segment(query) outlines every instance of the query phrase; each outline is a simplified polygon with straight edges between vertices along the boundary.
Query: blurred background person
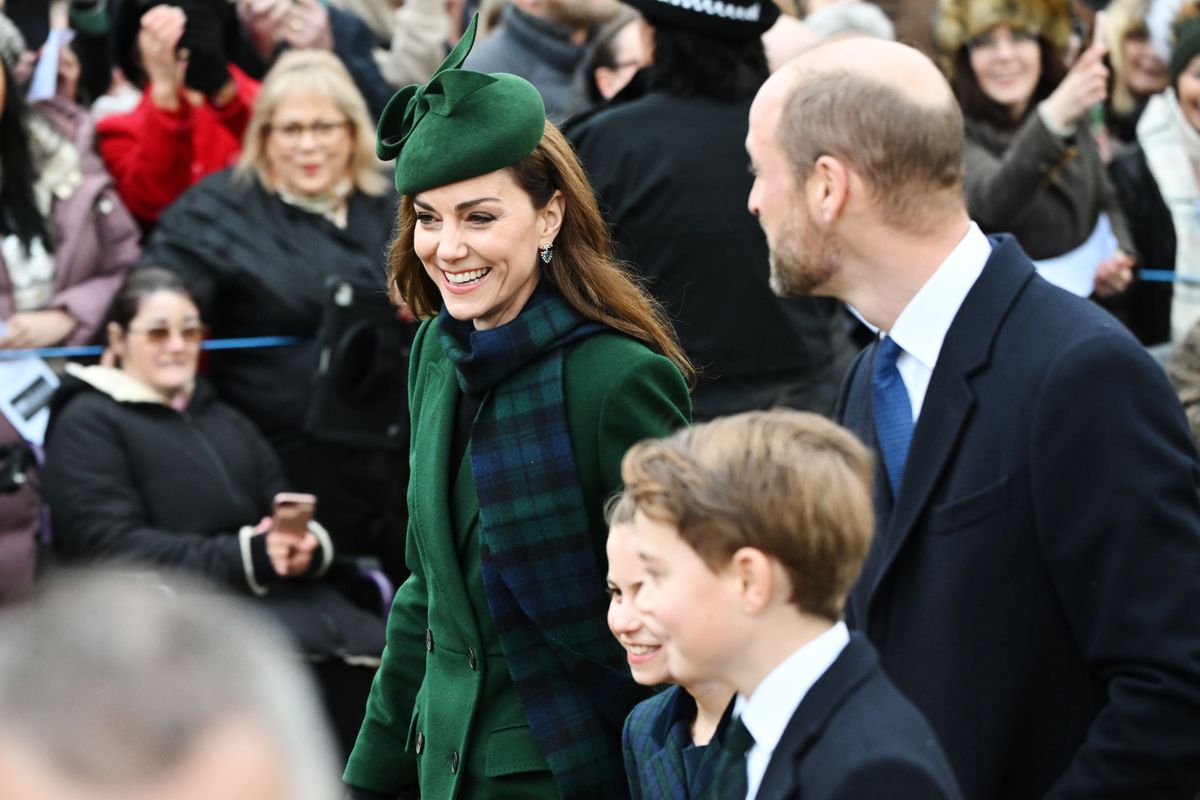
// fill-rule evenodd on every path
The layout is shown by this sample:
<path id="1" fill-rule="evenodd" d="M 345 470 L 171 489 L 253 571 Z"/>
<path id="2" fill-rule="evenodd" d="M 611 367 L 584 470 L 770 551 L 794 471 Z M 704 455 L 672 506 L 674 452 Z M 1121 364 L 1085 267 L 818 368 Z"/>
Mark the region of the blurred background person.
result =
<path id="1" fill-rule="evenodd" d="M 85 111 L 62 97 L 27 105 L 23 89 L 14 82 L 13 71 L 25 46 L 8 17 L 0 17 L 0 155 L 0 350 L 86 344 L 98 331 L 108 306 L 127 269 L 138 258 L 138 230 L 92 147 L 93 126 Z M 37 558 L 37 540 L 42 528 L 39 481 L 30 448 L 4 416 L 0 415 L 0 458 L 21 472 L 10 474 L 14 482 L 0 491 L 0 603 L 29 591 Z"/>
<path id="2" fill-rule="evenodd" d="M 1179 343 L 1200 318 L 1200 220 L 1196 215 L 1200 197 L 1200 55 L 1200 11 L 1195 3 L 1187 4 L 1176 23 L 1174 47 L 1169 64 L 1169 87 L 1150 99 L 1137 125 L 1137 144 L 1117 156 L 1110 169 L 1145 268 L 1173 271 L 1176 281 L 1137 284 L 1128 301 L 1128 317 L 1131 328 L 1145 344 Z"/>
<path id="3" fill-rule="evenodd" d="M 985 232 L 1011 232 L 1034 261 L 1063 257 L 1097 261 L 1084 265 L 1095 274 L 1080 293 L 1109 297 L 1124 290 L 1132 278 L 1134 248 L 1128 228 L 1090 128 L 1090 114 L 1107 96 L 1108 71 L 1103 64 L 1105 49 L 1101 42 L 1088 46 L 1068 71 L 1061 60 L 1072 28 L 1067 0 L 1003 2 L 999 0 L 941 0 L 934 27 L 943 66 L 965 115 L 966 191 L 970 214 Z M 1116 241 L 1115 250 L 1096 256 L 1091 243 L 1107 238 L 1101 214 Z"/>
<path id="4" fill-rule="evenodd" d="M 602 26 L 592 41 L 585 72 L 589 79 L 587 83 L 588 98 L 594 108 L 612 100 L 628 86 L 642 68 L 648 64 L 647 51 L 649 32 L 642 22 L 640 13 L 625 5 L 614 18 Z"/>
<path id="5" fill-rule="evenodd" d="M 146 230 L 151 228 L 165 208 L 199 180 L 236 162 L 259 84 L 231 62 L 231 53 L 237 46 L 237 22 L 229 5 L 221 0 L 182 0 L 175 4 L 159 4 L 153 0 L 120 0 L 113 11 L 111 34 L 115 56 L 124 76 L 142 90 L 141 102 L 131 111 L 107 115 L 97 123 L 98 147 L 124 201 Z"/>
<path id="6" fill-rule="evenodd" d="M 59 561 L 72 564 L 118 562 L 150 569 L 190 572 L 252 598 L 275 614 L 288 629 L 298 651 L 310 660 L 347 753 L 361 721 L 366 695 L 384 643 L 380 616 L 358 608 L 319 579 L 328 571 L 334 554 L 327 532 L 315 521 L 305 534 L 282 530 L 272 516 L 272 498 L 289 487 L 271 447 L 248 419 L 218 399 L 196 372 L 203 330 L 199 312 L 177 275 L 161 268 L 135 270 L 117 296 L 107 334 L 117 367 L 71 365 L 52 403 L 44 482 L 54 529 L 53 547 Z"/>
<path id="7" fill-rule="evenodd" d="M 598 112 L 567 130 L 600 200 L 620 256 L 627 260 L 671 318 L 689 359 L 700 373 L 692 404 L 697 420 L 780 404 L 827 413 L 832 411 L 841 374 L 835 362 L 842 327 L 837 302 L 826 299 L 781 300 L 770 290 L 767 239 L 745 203 L 752 183 L 744 147 L 750 101 L 769 73 L 762 36 L 779 18 L 779 9 L 769 0 L 731 4 L 736 13 L 717 15 L 715 6 L 677 6 L 650 0 L 635 0 L 649 28 L 645 94 Z"/>
<path id="8" fill-rule="evenodd" d="M 313 379 L 319 365 L 318 333 L 327 301 L 327 282 L 334 277 L 384 292 L 384 252 L 392 230 L 395 196 L 376 168 L 372 126 L 363 100 L 337 56 L 321 50 L 303 50 L 283 53 L 263 84 L 247 130 L 245 145 L 238 167 L 216 173 L 192 188 L 165 213 L 146 247 L 143 263 L 172 269 L 184 279 L 215 337 L 296 336 L 306 341 L 293 346 L 225 351 L 211 355 L 208 373 L 221 397 L 251 419 L 280 455 L 290 487 L 322 498 L 316 512 L 342 555 L 377 555 L 394 581 L 402 580 L 407 452 L 341 444 L 308 425 Z M 386 369 L 403 373 L 404 363 L 392 363 Z M 375 356 L 366 352 L 365 370 Z"/>
<path id="9" fill-rule="evenodd" d="M 63 574 L 29 603 L 0 615 L 0 797 L 10 800 L 331 800 L 339 797 L 333 748 L 321 721 L 311 684 L 275 626 L 232 599 L 201 592 L 197 584 L 180 584 L 174 593 L 127 573 L 83 572 Z"/>
<path id="10" fill-rule="evenodd" d="M 1167 88 L 1169 81 L 1167 65 L 1152 46 L 1146 18 L 1152 0 L 1112 0 L 1104 15 L 1104 30 L 1112 74 L 1111 80 L 1112 88 L 1105 106 L 1104 121 L 1109 140 L 1108 148 L 1110 156 L 1114 156 L 1126 145 L 1135 140 L 1137 123 L 1150 98 Z"/>
<path id="11" fill-rule="evenodd" d="M 237 61 L 250 75 L 260 78 L 271 68 L 281 53 L 287 50 L 317 49 L 333 53 L 341 60 L 365 101 L 372 121 L 378 118 L 393 90 L 381 74 L 375 56 L 379 42 L 366 23 L 355 14 L 327 4 L 321 0 L 236 0 L 237 16 L 242 25 L 241 45 L 238 50 Z M 428 48 L 417 47 L 406 52 L 419 52 Z M 432 55 L 426 52 L 423 57 L 428 59 Z"/>
<path id="12" fill-rule="evenodd" d="M 818 40 L 840 35 L 864 35 L 887 40 L 895 40 L 895 27 L 884 12 L 874 3 L 854 1 L 856 2 L 842 2 L 825 5 L 811 11 L 804 17 L 804 23 L 810 31 Z"/>
<path id="13" fill-rule="evenodd" d="M 468 59 L 468 68 L 482 72 L 506 72 L 525 78 L 537 88 L 545 104 L 547 117 L 556 124 L 561 124 L 590 106 L 584 69 L 591 42 L 601 27 L 618 13 L 620 6 L 615 0 L 511 0 L 504 6 L 500 25 L 480 42 Z"/>

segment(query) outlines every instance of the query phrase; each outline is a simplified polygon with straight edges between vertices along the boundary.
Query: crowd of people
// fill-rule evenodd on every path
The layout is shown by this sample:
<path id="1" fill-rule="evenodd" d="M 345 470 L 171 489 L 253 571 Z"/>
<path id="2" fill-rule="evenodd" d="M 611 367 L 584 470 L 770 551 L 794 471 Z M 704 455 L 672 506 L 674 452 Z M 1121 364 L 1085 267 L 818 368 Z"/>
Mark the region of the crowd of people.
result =
<path id="1" fill-rule="evenodd" d="M 0 794 L 7 798 L 461 798 L 1195 799 L 1200 779 L 1200 256 L 1192 259 L 1200 200 L 1200 5 L 1169 0 L 937 0 L 927 53 L 899 42 L 884 11 L 860 0 L 665 2 L 658 0 L 236 0 L 72 0 L 0 13 Z"/>

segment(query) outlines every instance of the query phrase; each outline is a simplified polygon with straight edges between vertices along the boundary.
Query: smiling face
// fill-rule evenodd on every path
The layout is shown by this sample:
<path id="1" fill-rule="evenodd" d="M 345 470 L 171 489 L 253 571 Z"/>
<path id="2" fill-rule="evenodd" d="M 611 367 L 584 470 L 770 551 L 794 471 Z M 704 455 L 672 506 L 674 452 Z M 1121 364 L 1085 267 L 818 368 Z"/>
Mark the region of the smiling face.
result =
<path id="1" fill-rule="evenodd" d="M 195 378 L 202 334 L 200 315 L 194 303 L 184 295 L 170 291 L 158 291 L 146 296 L 138 306 L 138 311 L 123 332 L 114 322 L 109 327 L 110 346 L 119 360 L 123 371 L 165 397 L 190 389 Z"/>
<path id="2" fill-rule="evenodd" d="M 556 191 L 544 209 L 535 209 L 528 194 L 517 184 L 509 170 L 505 169 L 416 194 L 412 200 L 416 219 L 413 236 L 413 250 L 439 291 L 448 313 L 459 321 L 472 321 L 478 330 L 494 328 L 514 320 L 531 296 L 540 278 L 539 246 L 554 241 L 560 226 L 565 205 L 562 192 Z"/>
<path id="3" fill-rule="evenodd" d="M 646 578 L 635 598 L 635 607 L 642 613 L 646 626 L 662 637 L 667 669 L 677 682 L 686 686 L 712 680 L 729 680 L 731 664 L 743 656 L 748 642 L 739 632 L 745 630 L 738 610 L 741 606 L 737 577 L 730 571 L 714 572 L 680 536 L 673 526 L 656 521 L 638 511 L 633 523 L 637 554 L 645 570 Z"/>
<path id="4" fill-rule="evenodd" d="M 634 680 L 643 685 L 653 686 L 670 681 L 662 639 L 647 627 L 642 615 L 635 606 L 636 597 L 645 581 L 645 571 L 638 555 L 632 524 L 612 525 L 607 542 L 608 575 L 607 584 L 610 602 L 607 618 L 609 628 L 627 653 L 627 658 Z"/>
<path id="5" fill-rule="evenodd" d="M 1011 110 L 1015 119 L 1021 117 L 1027 109 L 1036 89 L 1041 73 L 1041 50 L 1036 35 L 1030 31 L 1001 24 L 972 39 L 968 44 L 970 64 L 980 88 L 987 97 Z"/>
<path id="6" fill-rule="evenodd" d="M 350 177 L 354 143 L 354 135 L 347 117 L 332 99 L 317 91 L 300 91 L 281 97 L 270 118 L 265 147 L 267 169 L 274 186 L 299 197 L 318 197 L 330 195 L 337 185 Z"/>
<path id="7" fill-rule="evenodd" d="M 1169 75 L 1167 66 L 1159 56 L 1150 41 L 1149 34 L 1143 25 L 1127 34 L 1122 44 L 1126 66 L 1125 81 L 1131 93 L 1136 97 L 1147 97 L 1162 91 L 1169 84 Z"/>

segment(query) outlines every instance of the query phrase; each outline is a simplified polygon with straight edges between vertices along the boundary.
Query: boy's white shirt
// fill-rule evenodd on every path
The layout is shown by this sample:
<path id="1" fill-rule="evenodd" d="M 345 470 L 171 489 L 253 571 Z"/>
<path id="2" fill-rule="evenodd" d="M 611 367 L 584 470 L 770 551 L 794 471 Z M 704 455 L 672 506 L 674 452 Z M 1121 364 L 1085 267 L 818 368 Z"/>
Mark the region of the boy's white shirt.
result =
<path id="1" fill-rule="evenodd" d="M 735 702 L 734 716 L 740 717 L 754 740 L 754 744 L 746 754 L 747 786 L 747 799 L 755 798 L 773 753 L 789 722 L 803 699 L 811 688 L 836 660 L 851 639 L 845 622 L 840 621 L 829 629 L 804 645 L 772 670 L 759 684 L 748 699 L 739 694 Z"/>

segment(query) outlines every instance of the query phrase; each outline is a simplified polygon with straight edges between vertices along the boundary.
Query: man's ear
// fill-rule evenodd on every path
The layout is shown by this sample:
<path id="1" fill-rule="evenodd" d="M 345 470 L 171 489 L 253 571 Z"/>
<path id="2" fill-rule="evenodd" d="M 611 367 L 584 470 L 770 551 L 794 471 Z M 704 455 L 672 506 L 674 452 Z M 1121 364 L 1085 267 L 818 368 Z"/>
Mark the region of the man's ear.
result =
<path id="1" fill-rule="evenodd" d="M 850 168 L 841 160 L 831 155 L 822 155 L 817 159 L 806 183 L 806 198 L 810 206 L 810 213 L 816 218 L 827 224 L 835 223 L 842 215 L 851 195 L 852 174 Z"/>
<path id="2" fill-rule="evenodd" d="M 773 560 L 761 550 L 751 547 L 742 547 L 733 554 L 730 564 L 730 571 L 741 603 L 742 611 L 749 616 L 754 616 L 760 613 L 770 604 L 777 579 L 773 567 Z"/>

